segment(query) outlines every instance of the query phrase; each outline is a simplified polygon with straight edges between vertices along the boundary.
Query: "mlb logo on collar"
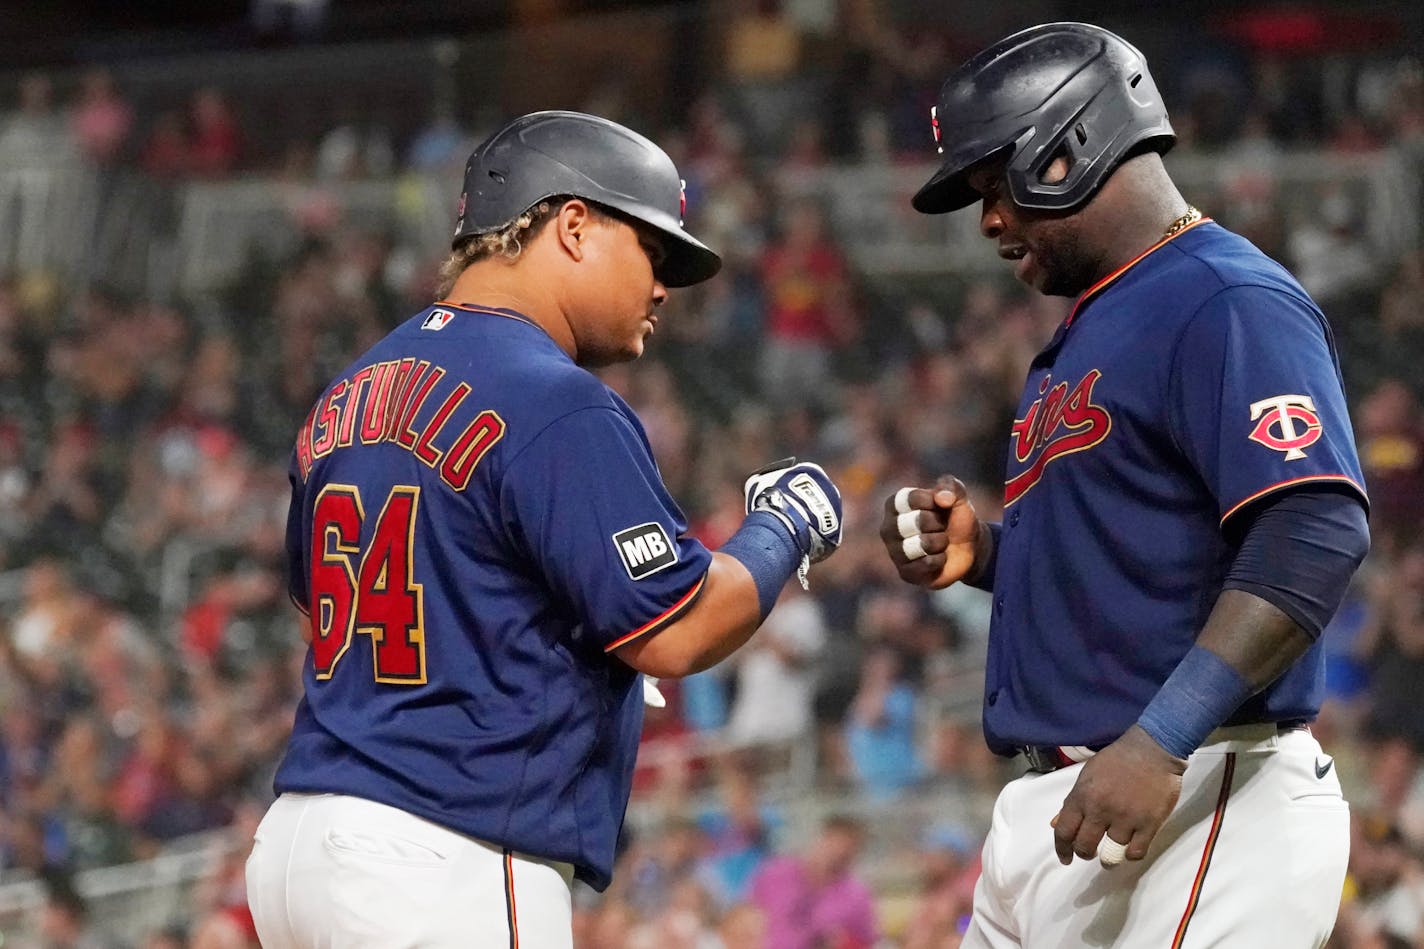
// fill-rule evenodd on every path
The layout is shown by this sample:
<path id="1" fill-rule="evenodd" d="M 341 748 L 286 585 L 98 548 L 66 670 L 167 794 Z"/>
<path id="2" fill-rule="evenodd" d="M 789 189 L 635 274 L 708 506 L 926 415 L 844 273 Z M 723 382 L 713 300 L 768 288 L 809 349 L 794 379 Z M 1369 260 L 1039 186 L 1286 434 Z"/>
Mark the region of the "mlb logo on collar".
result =
<path id="1" fill-rule="evenodd" d="M 434 309 L 421 324 L 421 330 L 440 330 L 453 318 L 454 314 L 450 311 L 442 309 Z"/>
<path id="2" fill-rule="evenodd" d="M 660 524 L 650 522 L 645 524 L 623 530 L 612 536 L 613 543 L 631 579 L 640 580 L 677 562 L 677 550 Z"/>

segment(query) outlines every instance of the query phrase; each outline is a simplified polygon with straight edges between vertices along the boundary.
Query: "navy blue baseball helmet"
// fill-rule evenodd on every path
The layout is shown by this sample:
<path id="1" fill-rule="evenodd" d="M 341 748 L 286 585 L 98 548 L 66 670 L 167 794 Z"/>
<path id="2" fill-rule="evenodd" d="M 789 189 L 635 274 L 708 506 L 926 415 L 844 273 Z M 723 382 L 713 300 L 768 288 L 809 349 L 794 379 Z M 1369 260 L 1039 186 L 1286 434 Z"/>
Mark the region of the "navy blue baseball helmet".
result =
<path id="1" fill-rule="evenodd" d="M 1147 148 L 1164 154 L 1176 140 L 1163 101 L 1139 50 L 1109 30 L 1087 24 L 1066 22 L 1035 26 L 998 41 L 960 66 L 943 84 L 933 116 L 934 133 L 943 159 L 940 168 L 912 199 L 913 206 L 923 213 L 944 213 L 966 207 L 980 198 L 967 182 L 969 169 L 988 158 L 1007 154 L 1006 176 L 1011 197 L 1022 208 L 1071 211 L 1087 202 L 1110 174 L 1129 154 Z M 1065 179 L 1048 185 L 1040 177 L 1058 155 L 1065 155 L 1071 165 Z"/>
<path id="2" fill-rule="evenodd" d="M 476 148 L 468 160 L 453 245 L 471 236 L 498 230 L 546 198 L 568 195 L 588 200 L 648 226 L 663 237 L 665 256 L 656 275 L 668 287 L 688 286 L 710 278 L 720 270 L 721 257 L 684 230 L 685 190 L 673 161 L 659 146 L 640 134 L 604 118 L 570 111 L 545 111 L 527 114 L 510 122 Z"/>

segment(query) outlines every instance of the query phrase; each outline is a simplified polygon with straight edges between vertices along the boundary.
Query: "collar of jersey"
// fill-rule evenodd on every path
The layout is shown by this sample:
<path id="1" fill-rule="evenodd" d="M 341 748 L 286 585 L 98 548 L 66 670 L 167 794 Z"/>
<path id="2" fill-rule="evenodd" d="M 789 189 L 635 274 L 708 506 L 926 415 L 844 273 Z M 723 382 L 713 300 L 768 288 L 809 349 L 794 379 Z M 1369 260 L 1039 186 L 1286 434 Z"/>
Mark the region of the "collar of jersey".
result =
<path id="1" fill-rule="evenodd" d="M 513 319 L 541 329 L 535 322 L 519 312 L 510 309 L 459 303 L 445 300 L 438 302 L 433 306 L 454 309 L 466 312 L 497 316 Z"/>
<path id="2" fill-rule="evenodd" d="M 1198 220 L 1163 238 L 1134 258 L 1093 285 L 1079 297 L 1063 324 L 1064 328 L 1070 326 L 1081 309 L 1117 281 L 1137 264 L 1160 248 L 1203 224 L 1213 221 L 1210 217 L 1204 216 Z"/>

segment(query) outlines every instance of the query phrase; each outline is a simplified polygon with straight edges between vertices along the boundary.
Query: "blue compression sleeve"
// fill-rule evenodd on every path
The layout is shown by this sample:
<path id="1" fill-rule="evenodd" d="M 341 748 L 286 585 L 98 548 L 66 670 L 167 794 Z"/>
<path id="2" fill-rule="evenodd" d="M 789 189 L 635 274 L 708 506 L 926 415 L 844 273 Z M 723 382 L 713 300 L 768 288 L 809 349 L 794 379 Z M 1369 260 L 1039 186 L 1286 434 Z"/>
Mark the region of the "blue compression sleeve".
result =
<path id="1" fill-rule="evenodd" d="M 765 511 L 755 511 L 746 517 L 738 531 L 720 548 L 720 552 L 735 558 L 747 568 L 756 586 L 761 618 L 765 619 L 775 604 L 780 592 L 799 566 L 803 555 L 785 526 L 773 515 Z"/>
<path id="2" fill-rule="evenodd" d="M 1167 751 L 1179 758 L 1188 758 L 1205 739 L 1209 733 L 1230 716 L 1253 692 L 1251 685 L 1238 671 L 1215 653 L 1201 646 L 1193 646 L 1143 712 L 1137 723 Z"/>
<path id="3" fill-rule="evenodd" d="M 1356 495 L 1339 491 L 1306 487 L 1286 493 L 1259 510 L 1249 523 L 1223 588 L 1238 589 L 1262 598 L 1288 615 L 1313 638 L 1317 638 L 1342 601 L 1353 574 L 1369 551 L 1369 532 L 1364 506 Z"/>
<path id="4" fill-rule="evenodd" d="M 988 561 L 983 567 L 978 576 L 968 585 L 987 592 L 992 592 L 996 573 L 999 545 L 1002 533 L 1002 524 L 998 522 L 988 522 L 987 527 L 991 535 L 991 549 Z"/>

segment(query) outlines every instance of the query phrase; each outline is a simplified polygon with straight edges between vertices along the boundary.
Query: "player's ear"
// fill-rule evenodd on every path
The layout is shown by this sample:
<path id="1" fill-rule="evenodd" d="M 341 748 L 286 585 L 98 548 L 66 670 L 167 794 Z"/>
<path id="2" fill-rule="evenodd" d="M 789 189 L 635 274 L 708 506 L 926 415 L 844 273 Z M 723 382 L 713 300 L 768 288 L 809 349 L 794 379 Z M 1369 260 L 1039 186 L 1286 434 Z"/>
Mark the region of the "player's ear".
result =
<path id="1" fill-rule="evenodd" d="M 593 216 L 590 208 L 584 201 L 576 198 L 567 201 L 560 207 L 551 226 L 561 250 L 573 261 L 582 261 L 586 252 L 585 243 L 589 237 L 593 221 Z"/>
<path id="2" fill-rule="evenodd" d="M 1039 179 L 1046 184 L 1056 184 L 1065 180 L 1070 169 L 1070 160 L 1066 148 L 1060 148 Z"/>

